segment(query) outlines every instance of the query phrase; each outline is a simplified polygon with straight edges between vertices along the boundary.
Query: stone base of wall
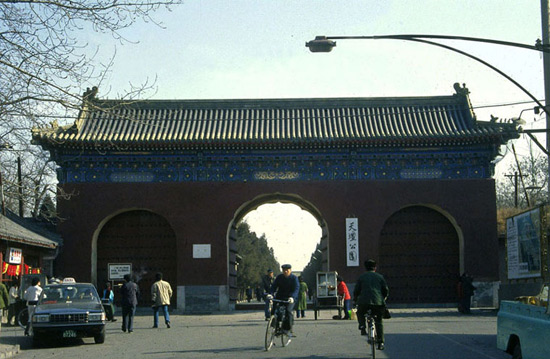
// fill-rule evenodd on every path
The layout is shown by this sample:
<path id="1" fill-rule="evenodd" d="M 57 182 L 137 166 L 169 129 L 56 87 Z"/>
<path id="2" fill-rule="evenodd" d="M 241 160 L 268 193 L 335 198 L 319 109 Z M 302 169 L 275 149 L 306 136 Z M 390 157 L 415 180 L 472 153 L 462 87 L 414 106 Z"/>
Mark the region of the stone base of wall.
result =
<path id="1" fill-rule="evenodd" d="M 486 307 L 490 307 L 497 308 L 499 305 L 499 290 L 500 282 L 496 281 L 494 282 L 473 282 L 473 284 L 476 288 L 473 295 L 471 305 L 472 308 Z"/>
<path id="2" fill-rule="evenodd" d="M 177 286 L 177 299 L 178 297 L 177 308 L 178 312 L 187 313 L 207 313 L 223 311 L 230 311 L 235 309 L 234 304 L 230 304 L 228 290 L 227 286 Z"/>

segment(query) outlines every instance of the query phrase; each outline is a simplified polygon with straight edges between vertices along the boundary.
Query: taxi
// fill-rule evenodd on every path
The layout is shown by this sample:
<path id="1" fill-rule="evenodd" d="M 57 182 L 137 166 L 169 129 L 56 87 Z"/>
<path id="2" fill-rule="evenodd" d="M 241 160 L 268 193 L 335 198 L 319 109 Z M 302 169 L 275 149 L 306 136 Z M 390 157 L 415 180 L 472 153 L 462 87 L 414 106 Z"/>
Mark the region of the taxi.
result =
<path id="1" fill-rule="evenodd" d="M 59 338 L 76 338 L 93 337 L 96 343 L 104 343 L 105 337 L 106 314 L 103 308 L 100 298 L 94 285 L 90 283 L 78 283 L 72 278 L 65 278 L 61 283 L 45 285 L 32 317 L 31 325 L 33 338 L 33 344 L 38 344 L 46 339 Z"/>

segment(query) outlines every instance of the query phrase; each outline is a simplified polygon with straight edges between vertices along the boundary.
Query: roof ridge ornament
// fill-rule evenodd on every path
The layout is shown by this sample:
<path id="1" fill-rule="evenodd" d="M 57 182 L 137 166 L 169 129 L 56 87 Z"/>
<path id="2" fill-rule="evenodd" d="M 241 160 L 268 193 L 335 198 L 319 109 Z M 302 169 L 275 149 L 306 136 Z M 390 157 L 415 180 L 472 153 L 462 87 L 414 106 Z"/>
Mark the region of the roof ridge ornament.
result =
<path id="1" fill-rule="evenodd" d="M 98 88 L 97 86 L 93 86 L 90 90 L 89 86 L 86 91 L 83 93 L 82 97 L 84 102 L 92 101 L 96 101 L 97 99 Z"/>
<path id="2" fill-rule="evenodd" d="M 470 93 L 469 89 L 466 87 L 465 83 L 462 84 L 462 88 L 458 82 L 453 84 L 453 86 L 456 92 L 456 95 L 463 96 L 468 96 Z"/>

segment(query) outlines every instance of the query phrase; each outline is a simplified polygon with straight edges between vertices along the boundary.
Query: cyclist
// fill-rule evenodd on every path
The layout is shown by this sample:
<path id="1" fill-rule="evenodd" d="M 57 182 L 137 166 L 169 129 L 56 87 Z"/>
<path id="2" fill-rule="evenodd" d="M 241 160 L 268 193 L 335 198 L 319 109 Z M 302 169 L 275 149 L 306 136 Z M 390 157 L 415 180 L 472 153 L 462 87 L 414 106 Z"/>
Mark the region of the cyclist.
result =
<path id="1" fill-rule="evenodd" d="M 283 323 L 283 329 L 288 331 L 288 333 L 292 333 L 293 321 L 293 310 L 298 297 L 299 287 L 299 282 L 297 277 L 291 273 L 291 264 L 285 264 L 281 266 L 283 273 L 277 276 L 272 285 L 270 292 L 275 295 L 275 299 L 284 300 L 289 302 L 286 306 L 287 317 L 288 323 Z"/>
<path id="2" fill-rule="evenodd" d="M 382 317 L 385 309 L 385 300 L 389 293 L 389 289 L 383 276 L 376 272 L 377 265 L 375 261 L 371 259 L 364 262 L 366 272 L 359 277 L 355 286 L 353 294 L 353 300 L 357 305 L 357 318 L 362 335 L 367 335 L 366 330 L 365 316 L 367 311 L 371 310 L 375 320 L 376 331 L 378 338 L 378 350 L 384 350 L 384 337 Z"/>

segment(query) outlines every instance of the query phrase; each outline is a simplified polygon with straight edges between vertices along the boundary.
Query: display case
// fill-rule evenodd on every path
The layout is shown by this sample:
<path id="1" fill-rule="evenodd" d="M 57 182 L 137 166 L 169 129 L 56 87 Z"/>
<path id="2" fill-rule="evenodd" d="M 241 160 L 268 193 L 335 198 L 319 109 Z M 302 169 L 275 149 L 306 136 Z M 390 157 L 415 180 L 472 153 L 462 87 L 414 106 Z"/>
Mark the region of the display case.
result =
<path id="1" fill-rule="evenodd" d="M 337 288 L 337 280 L 338 274 L 335 270 L 331 272 L 317 272 L 316 279 L 316 291 L 314 299 L 314 315 L 316 320 L 318 316 L 320 309 L 338 309 L 338 316 L 340 316 L 343 305 L 342 299 L 338 297 Z"/>

